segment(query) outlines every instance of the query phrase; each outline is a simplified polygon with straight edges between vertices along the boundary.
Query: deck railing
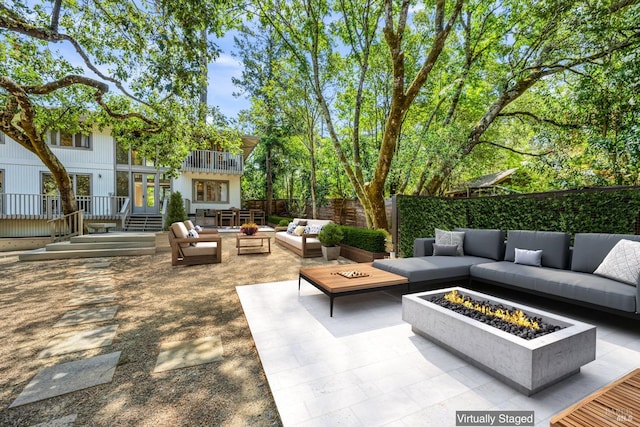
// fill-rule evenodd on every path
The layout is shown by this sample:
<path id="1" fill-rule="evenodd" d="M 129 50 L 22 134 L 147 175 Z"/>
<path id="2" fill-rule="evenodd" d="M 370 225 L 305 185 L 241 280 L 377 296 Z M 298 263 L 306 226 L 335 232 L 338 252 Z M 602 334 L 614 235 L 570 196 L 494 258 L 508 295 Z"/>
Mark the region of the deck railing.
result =
<path id="1" fill-rule="evenodd" d="M 62 205 L 60 197 L 56 195 L 34 194 L 0 193 L 0 217 L 14 219 L 30 219 L 37 218 L 52 219 L 62 216 Z M 123 196 L 76 196 L 78 209 L 84 211 L 84 216 L 94 218 L 119 216 L 122 208 L 130 198 Z"/>
<path id="2" fill-rule="evenodd" d="M 183 162 L 182 171 L 218 173 L 235 174 L 243 174 L 244 159 L 242 154 L 235 155 L 228 152 L 215 151 L 211 150 L 193 150 Z"/>
<path id="3" fill-rule="evenodd" d="M 52 241 L 55 242 L 67 240 L 74 236 L 82 235 L 83 231 L 83 211 L 81 210 L 48 221 L 50 228 Z"/>

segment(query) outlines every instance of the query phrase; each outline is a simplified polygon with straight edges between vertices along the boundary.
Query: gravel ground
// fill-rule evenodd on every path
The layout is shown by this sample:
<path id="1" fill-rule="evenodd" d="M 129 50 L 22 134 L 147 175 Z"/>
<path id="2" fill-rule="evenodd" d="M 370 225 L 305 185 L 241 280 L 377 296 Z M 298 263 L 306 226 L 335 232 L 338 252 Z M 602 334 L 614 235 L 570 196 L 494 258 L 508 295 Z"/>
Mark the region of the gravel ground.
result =
<path id="1" fill-rule="evenodd" d="M 89 325 L 52 328 L 69 309 L 63 305 L 74 296 L 75 281 L 83 277 L 83 264 L 96 262 L 95 258 L 58 261 L 18 262 L 16 256 L 0 258 L 0 385 L 0 426 L 29 426 L 77 413 L 76 426 L 278 426 L 281 422 L 235 288 L 241 285 L 296 279 L 300 267 L 325 264 L 322 258 L 304 259 L 274 244 L 270 255 L 236 255 L 234 234 L 223 233 L 223 260 L 221 264 L 172 267 L 170 252 L 164 251 L 152 256 L 100 258 L 113 263 L 102 271 L 114 278 L 115 302 L 100 305 L 120 305 L 114 320 L 91 325 L 118 324 L 117 333 L 112 345 L 103 348 L 40 359 L 38 355 L 53 336 Z M 112 382 L 83 390 L 10 409 L 6 409 L 41 369 L 69 361 L 115 352 L 122 351 Z M 152 373 L 158 356 L 160 343 L 186 340 L 215 335 L 221 336 L 224 354 L 223 361 L 160 373 Z"/>

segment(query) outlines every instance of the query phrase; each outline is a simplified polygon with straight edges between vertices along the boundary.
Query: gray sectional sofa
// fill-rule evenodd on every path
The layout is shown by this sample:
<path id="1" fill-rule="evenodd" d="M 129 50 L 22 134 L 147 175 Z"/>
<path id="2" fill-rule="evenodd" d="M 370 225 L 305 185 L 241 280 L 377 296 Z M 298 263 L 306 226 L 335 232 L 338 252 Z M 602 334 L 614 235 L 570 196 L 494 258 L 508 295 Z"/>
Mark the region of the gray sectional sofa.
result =
<path id="1" fill-rule="evenodd" d="M 456 229 L 464 232 L 464 256 L 432 256 L 435 238 L 416 239 L 414 246 L 414 257 L 395 260 L 378 260 L 373 263 L 375 267 L 402 275 L 408 278 L 411 286 L 422 287 L 440 283 L 464 280 L 487 283 L 541 295 L 635 317 L 640 316 L 640 286 L 593 274 L 616 244 L 622 239 L 640 242 L 640 235 L 628 235 L 580 233 L 575 235 L 573 248 L 570 247 L 570 237 L 567 233 L 535 231 L 512 230 L 508 232 L 505 246 L 505 233 L 500 230 Z M 542 251 L 540 266 L 515 263 L 516 250 Z"/>

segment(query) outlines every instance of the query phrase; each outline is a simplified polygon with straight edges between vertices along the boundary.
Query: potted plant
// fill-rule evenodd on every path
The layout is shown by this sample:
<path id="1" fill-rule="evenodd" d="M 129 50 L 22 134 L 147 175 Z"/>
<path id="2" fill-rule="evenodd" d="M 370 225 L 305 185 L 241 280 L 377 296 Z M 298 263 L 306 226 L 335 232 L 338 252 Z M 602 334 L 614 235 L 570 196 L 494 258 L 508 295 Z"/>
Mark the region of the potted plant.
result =
<path id="1" fill-rule="evenodd" d="M 246 235 L 252 235 L 256 233 L 257 233 L 258 229 L 259 229 L 256 223 L 245 223 L 241 225 L 240 232 Z"/>
<path id="2" fill-rule="evenodd" d="M 340 246 L 337 245 L 343 240 L 343 234 L 339 226 L 333 222 L 328 224 L 324 225 L 318 235 L 318 238 L 322 245 L 322 253 L 325 260 L 336 260 L 340 255 Z"/>

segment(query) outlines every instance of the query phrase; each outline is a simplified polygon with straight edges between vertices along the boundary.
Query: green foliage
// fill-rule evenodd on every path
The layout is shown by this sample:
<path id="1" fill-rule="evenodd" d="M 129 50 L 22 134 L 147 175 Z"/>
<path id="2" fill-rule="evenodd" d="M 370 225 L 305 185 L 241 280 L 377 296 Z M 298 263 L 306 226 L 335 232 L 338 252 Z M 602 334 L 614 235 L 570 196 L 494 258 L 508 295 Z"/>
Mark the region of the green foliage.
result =
<path id="1" fill-rule="evenodd" d="M 171 224 L 175 222 L 183 221 L 187 219 L 187 215 L 185 210 L 182 196 L 180 192 L 177 191 L 172 193 L 169 200 L 166 221 L 165 229 L 168 230 Z"/>
<path id="2" fill-rule="evenodd" d="M 621 189 L 593 189 L 574 191 L 463 199 L 398 196 L 397 201 L 399 221 L 399 256 L 411 256 L 413 249 L 413 241 L 419 237 L 433 237 L 435 228 L 450 230 L 457 227 L 478 228 L 482 229 L 562 231 L 570 234 L 590 232 L 597 233 L 634 234 L 637 220 L 640 213 L 640 189 L 634 186 Z"/>
<path id="3" fill-rule="evenodd" d="M 340 226 L 343 236 L 341 243 L 371 252 L 378 253 L 385 252 L 385 245 L 386 233 L 382 230 L 374 230 L 348 226 Z"/>
<path id="4" fill-rule="evenodd" d="M 337 224 L 333 223 L 328 224 L 324 225 L 318 235 L 318 239 L 319 239 L 323 246 L 330 247 L 335 246 L 342 241 L 343 237 L 343 233 L 341 229 Z"/>
<path id="5" fill-rule="evenodd" d="M 268 215 L 267 221 L 268 223 L 275 224 L 279 226 L 286 226 L 291 222 L 293 221 L 293 218 L 288 218 L 274 215 L 270 215 L 269 217 Z"/>

